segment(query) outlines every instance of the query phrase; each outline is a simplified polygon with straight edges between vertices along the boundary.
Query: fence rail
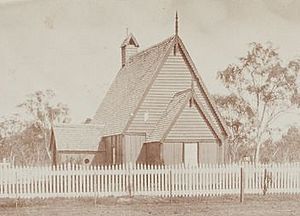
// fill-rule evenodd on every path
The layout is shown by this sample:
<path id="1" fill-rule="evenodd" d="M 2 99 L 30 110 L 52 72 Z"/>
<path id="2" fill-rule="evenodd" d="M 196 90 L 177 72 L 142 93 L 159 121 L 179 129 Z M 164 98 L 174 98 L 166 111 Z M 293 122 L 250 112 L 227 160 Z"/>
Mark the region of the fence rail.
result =
<path id="1" fill-rule="evenodd" d="M 228 194 L 239 194 L 242 186 L 245 194 L 280 193 L 287 193 L 289 194 L 300 193 L 300 163 L 294 163 L 292 164 L 281 164 L 261 165 L 245 164 L 239 165 L 235 164 L 213 165 L 209 164 L 205 165 L 193 166 L 176 165 L 170 166 L 160 166 L 138 165 L 132 164 L 109 166 L 94 166 L 62 165 L 54 167 L 50 166 L 46 167 L 13 167 L 4 165 L 0 166 L 0 198 L 33 198 L 37 197 L 41 198 L 58 197 L 95 197 L 118 196 L 132 196 L 139 195 L 168 197 L 185 196 L 218 196 Z"/>

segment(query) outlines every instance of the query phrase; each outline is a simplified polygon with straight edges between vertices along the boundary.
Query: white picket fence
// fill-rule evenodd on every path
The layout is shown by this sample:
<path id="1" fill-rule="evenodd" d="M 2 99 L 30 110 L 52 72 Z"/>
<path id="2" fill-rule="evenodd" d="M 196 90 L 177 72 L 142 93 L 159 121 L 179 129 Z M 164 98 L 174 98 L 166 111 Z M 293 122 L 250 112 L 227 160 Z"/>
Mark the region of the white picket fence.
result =
<path id="1" fill-rule="evenodd" d="M 295 163 L 291 164 L 273 164 L 269 165 L 235 164 L 212 165 L 210 164 L 191 167 L 182 165 L 166 166 L 157 166 L 135 165 L 131 164 L 111 166 L 92 166 L 62 165 L 54 167 L 20 167 L 0 166 L 0 198 L 33 198 L 37 197 L 41 198 L 58 197 L 95 197 L 118 196 L 134 196 L 138 195 L 151 196 L 173 197 L 182 196 L 219 196 L 227 194 L 240 194 L 242 185 L 245 194 L 261 194 L 265 191 L 267 193 L 287 193 L 289 194 L 300 193 L 300 163 Z"/>

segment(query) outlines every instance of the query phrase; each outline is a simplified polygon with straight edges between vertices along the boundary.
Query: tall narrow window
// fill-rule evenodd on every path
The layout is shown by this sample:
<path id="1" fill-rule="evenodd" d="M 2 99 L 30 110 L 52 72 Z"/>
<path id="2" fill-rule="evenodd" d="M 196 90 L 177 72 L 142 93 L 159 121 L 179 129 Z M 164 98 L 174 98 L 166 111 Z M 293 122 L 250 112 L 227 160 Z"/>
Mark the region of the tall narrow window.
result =
<path id="1" fill-rule="evenodd" d="M 149 119 L 149 112 L 148 111 L 144 113 L 144 122 L 147 122 Z"/>
<path id="2" fill-rule="evenodd" d="M 116 164 L 116 149 L 114 146 L 112 149 L 112 164 Z"/>

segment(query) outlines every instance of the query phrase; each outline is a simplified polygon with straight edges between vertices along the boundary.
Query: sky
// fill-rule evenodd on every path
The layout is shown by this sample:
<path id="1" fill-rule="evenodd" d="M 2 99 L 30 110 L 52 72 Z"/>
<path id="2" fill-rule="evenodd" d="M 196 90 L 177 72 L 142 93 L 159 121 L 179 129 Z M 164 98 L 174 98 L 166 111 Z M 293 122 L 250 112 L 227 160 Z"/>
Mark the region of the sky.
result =
<path id="1" fill-rule="evenodd" d="M 120 46 L 126 35 L 126 29 L 134 34 L 138 41 L 142 50 L 161 41 L 174 34 L 174 18 L 176 9 L 179 14 L 179 34 L 186 46 L 207 87 L 211 93 L 218 93 L 222 91 L 221 84 L 216 78 L 217 72 L 223 70 L 231 63 L 237 63 L 238 58 L 246 54 L 249 42 L 271 42 L 278 48 L 282 59 L 287 60 L 300 57 L 300 1 L 294 0 L 255 0 L 251 1 L 233 0 L 150 0 L 81 0 L 0 0 L 0 116 L 8 115 L 16 111 L 16 105 L 22 102 L 27 94 L 38 90 L 53 89 L 57 95 L 57 100 L 67 104 L 71 110 L 71 116 L 74 123 L 83 122 L 87 117 L 92 117 L 121 66 L 120 62 Z M 287 126 L 296 123 L 300 118 L 290 118 L 284 122 Z"/>

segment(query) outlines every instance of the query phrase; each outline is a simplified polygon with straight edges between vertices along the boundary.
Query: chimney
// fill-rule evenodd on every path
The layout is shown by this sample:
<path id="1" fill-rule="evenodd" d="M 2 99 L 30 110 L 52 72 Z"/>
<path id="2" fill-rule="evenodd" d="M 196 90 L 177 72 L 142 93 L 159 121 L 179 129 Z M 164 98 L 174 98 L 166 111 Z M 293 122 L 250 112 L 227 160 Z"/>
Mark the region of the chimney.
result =
<path id="1" fill-rule="evenodd" d="M 135 55 L 138 51 L 138 49 L 139 45 L 137 41 L 133 35 L 134 34 L 129 34 L 131 35 L 128 35 L 126 39 L 125 39 L 121 45 L 121 59 L 122 67 L 124 67 L 127 61 L 131 56 Z"/>

